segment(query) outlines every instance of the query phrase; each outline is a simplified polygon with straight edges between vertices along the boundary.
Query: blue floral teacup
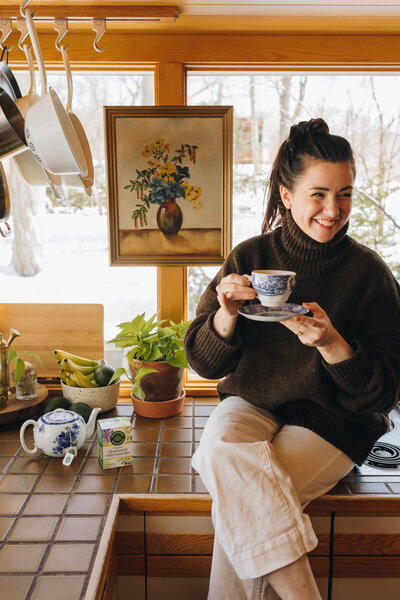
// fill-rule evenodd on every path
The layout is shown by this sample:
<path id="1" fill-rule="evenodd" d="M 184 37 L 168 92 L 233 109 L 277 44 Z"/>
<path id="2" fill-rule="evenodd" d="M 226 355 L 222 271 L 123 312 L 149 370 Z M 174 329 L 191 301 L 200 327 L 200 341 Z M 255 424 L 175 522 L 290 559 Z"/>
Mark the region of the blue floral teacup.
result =
<path id="1" fill-rule="evenodd" d="M 291 271 L 277 270 L 253 270 L 251 276 L 246 274 L 244 276 L 251 282 L 252 286 L 258 294 L 258 298 L 263 306 L 278 307 L 284 304 L 289 297 L 295 286 L 296 280 L 296 273 Z"/>

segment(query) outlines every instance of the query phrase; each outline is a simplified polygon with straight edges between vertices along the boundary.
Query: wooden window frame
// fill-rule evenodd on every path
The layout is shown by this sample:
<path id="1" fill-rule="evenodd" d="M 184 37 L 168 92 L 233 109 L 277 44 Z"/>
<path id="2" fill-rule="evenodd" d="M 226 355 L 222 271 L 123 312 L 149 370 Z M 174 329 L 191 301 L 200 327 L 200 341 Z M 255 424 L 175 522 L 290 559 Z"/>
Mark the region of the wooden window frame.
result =
<path id="1" fill-rule="evenodd" d="M 392 18 L 383 18 L 372 20 L 367 29 L 360 19 L 350 32 L 344 27 L 342 31 L 338 21 L 334 28 L 329 18 L 321 22 L 319 30 L 306 33 L 292 31 L 284 33 L 229 31 L 187 31 L 175 33 L 172 29 L 165 31 L 155 28 L 135 31 L 107 31 L 107 52 L 99 54 L 93 50 L 93 34 L 88 30 L 71 31 L 68 35 L 69 57 L 72 68 L 77 70 L 144 71 L 155 71 L 155 105 L 185 105 L 187 72 L 195 71 L 311 72 L 398 72 L 400 68 L 400 24 L 395 24 Z M 187 267 L 161 266 L 157 268 L 157 305 L 161 318 L 169 318 L 178 321 L 186 318 L 186 295 Z M 49 69 L 57 69 L 61 66 L 59 54 L 54 45 L 54 33 L 44 30 L 40 35 L 45 63 Z M 199 382 L 185 378 L 185 388 L 192 395 L 216 395 L 216 382 L 203 380 Z M 10 54 L 10 67 L 19 69 L 26 68 L 24 55 L 14 43 L 15 50 Z"/>

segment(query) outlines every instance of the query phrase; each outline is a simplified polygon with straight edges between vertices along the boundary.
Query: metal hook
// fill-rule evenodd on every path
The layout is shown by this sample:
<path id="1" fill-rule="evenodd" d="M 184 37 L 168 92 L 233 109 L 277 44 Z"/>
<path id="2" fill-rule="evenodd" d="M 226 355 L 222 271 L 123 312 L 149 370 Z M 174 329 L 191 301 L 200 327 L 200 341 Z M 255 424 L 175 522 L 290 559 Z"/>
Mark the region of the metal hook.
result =
<path id="1" fill-rule="evenodd" d="M 12 23 L 11 19 L 7 18 L 1 18 L 0 21 L 0 29 L 2 34 L 0 42 L 0 48 L 2 49 L 6 49 L 9 53 L 13 48 L 13 46 L 4 46 L 4 44 L 6 40 L 12 32 Z"/>
<path id="2" fill-rule="evenodd" d="M 17 24 L 17 28 L 21 33 L 18 43 L 20 50 L 24 51 L 24 42 L 28 35 L 29 35 L 27 27 L 25 18 L 19 17 L 16 20 Z M 30 46 L 26 49 L 30 50 L 32 46 Z"/>
<path id="3" fill-rule="evenodd" d="M 62 40 L 67 33 L 68 31 L 68 23 L 67 18 L 55 18 L 54 21 L 54 29 L 58 32 L 58 36 L 55 42 L 55 45 L 58 51 L 62 52 L 60 45 L 61 40 Z M 68 45 L 64 47 L 66 48 L 64 49 L 68 49 Z"/>
<path id="4" fill-rule="evenodd" d="M 95 31 L 96 35 L 93 45 L 94 49 L 98 52 L 102 52 L 106 50 L 107 47 L 106 44 L 103 48 L 99 48 L 97 44 L 106 32 L 106 22 L 105 18 L 93 18 L 92 23 L 92 30 Z"/>
<path id="5" fill-rule="evenodd" d="M 20 12 L 21 16 L 25 18 L 25 10 L 30 0 L 26 0 L 21 4 L 20 8 Z"/>

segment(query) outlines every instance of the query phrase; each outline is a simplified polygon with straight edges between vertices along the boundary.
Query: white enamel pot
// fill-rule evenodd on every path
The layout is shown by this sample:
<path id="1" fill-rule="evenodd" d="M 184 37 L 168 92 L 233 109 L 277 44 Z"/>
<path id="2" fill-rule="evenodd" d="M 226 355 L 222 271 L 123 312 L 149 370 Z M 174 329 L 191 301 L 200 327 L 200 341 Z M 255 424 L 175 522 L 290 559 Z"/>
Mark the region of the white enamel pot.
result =
<path id="1" fill-rule="evenodd" d="M 41 81 L 41 94 L 39 99 L 28 108 L 25 120 L 25 135 L 29 147 L 41 165 L 49 171 L 56 174 L 81 174 L 86 178 L 88 171 L 86 160 L 80 142 L 70 119 L 56 91 L 51 87 L 47 88 L 47 78 L 38 37 L 31 14 L 27 9 L 25 13 L 27 25 L 39 70 Z"/>
<path id="2" fill-rule="evenodd" d="M 88 195 L 92 194 L 92 188 L 94 180 L 94 169 L 92 156 L 90 146 L 84 129 L 81 122 L 76 114 L 72 112 L 73 84 L 71 71 L 67 51 L 67 46 L 60 47 L 67 79 L 67 99 L 66 110 L 68 114 L 79 140 L 84 153 L 88 169 L 86 178 L 82 174 L 66 175 L 62 175 L 62 181 L 69 187 L 78 188 L 82 190 Z"/>
<path id="3" fill-rule="evenodd" d="M 33 154 L 29 147 L 25 150 L 14 157 L 14 161 L 18 170 L 25 181 L 32 186 L 45 186 L 49 185 L 54 195 L 58 198 L 62 198 L 63 194 L 61 186 L 61 180 L 60 176 L 50 173 L 43 168 Z M 24 45 L 23 49 L 25 53 L 28 65 L 30 76 L 30 87 L 27 95 L 15 100 L 16 105 L 20 111 L 25 118 L 28 108 L 41 98 L 36 91 L 36 81 L 33 60 L 29 45 Z"/>

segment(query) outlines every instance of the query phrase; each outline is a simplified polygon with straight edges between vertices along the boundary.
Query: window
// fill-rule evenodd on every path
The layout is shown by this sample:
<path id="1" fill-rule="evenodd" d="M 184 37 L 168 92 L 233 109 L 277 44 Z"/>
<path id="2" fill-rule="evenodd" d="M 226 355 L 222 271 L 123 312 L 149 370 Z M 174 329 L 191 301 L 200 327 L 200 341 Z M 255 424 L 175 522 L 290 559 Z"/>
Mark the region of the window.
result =
<path id="1" fill-rule="evenodd" d="M 102 73 L 73 73 L 74 90 L 72 108 L 82 122 L 89 140 L 95 167 L 95 185 L 91 199 L 76 189 L 65 189 L 65 199 L 56 201 L 49 189 L 29 186 L 23 179 L 11 158 L 4 162 L 10 191 L 12 213 L 10 223 L 13 235 L 1 240 L 0 265 L 0 285 L 2 302 L 103 303 L 105 311 L 105 339 L 111 339 L 119 330 L 114 326 L 123 321 L 130 320 L 138 313 L 146 311 L 149 316 L 157 311 L 157 298 L 156 267 L 109 267 L 103 114 L 103 105 L 137 105 L 154 103 L 153 73 L 118 74 L 114 72 Z M 49 84 L 55 88 L 65 103 L 66 97 L 66 83 L 64 74 L 48 73 Z M 106 360 L 115 367 L 120 366 L 122 354 L 105 345 Z M 17 72 L 16 76 L 23 95 L 29 86 L 27 73 Z"/>
<path id="2" fill-rule="evenodd" d="M 326 119 L 331 132 L 348 138 L 356 154 L 357 176 L 349 234 L 377 251 L 390 265 L 396 277 L 400 279 L 400 165 L 398 159 L 400 148 L 400 117 L 396 100 L 400 91 L 400 78 L 394 74 L 365 75 L 353 74 L 319 74 L 217 73 L 189 72 L 187 84 L 189 105 L 234 105 L 233 228 L 233 247 L 243 240 L 260 233 L 264 209 L 265 186 L 272 163 L 280 143 L 288 135 L 290 124 L 318 116 Z M 205 266 L 188 268 L 188 318 L 193 318 L 197 303 L 208 282 L 217 273 L 218 268 Z"/>

